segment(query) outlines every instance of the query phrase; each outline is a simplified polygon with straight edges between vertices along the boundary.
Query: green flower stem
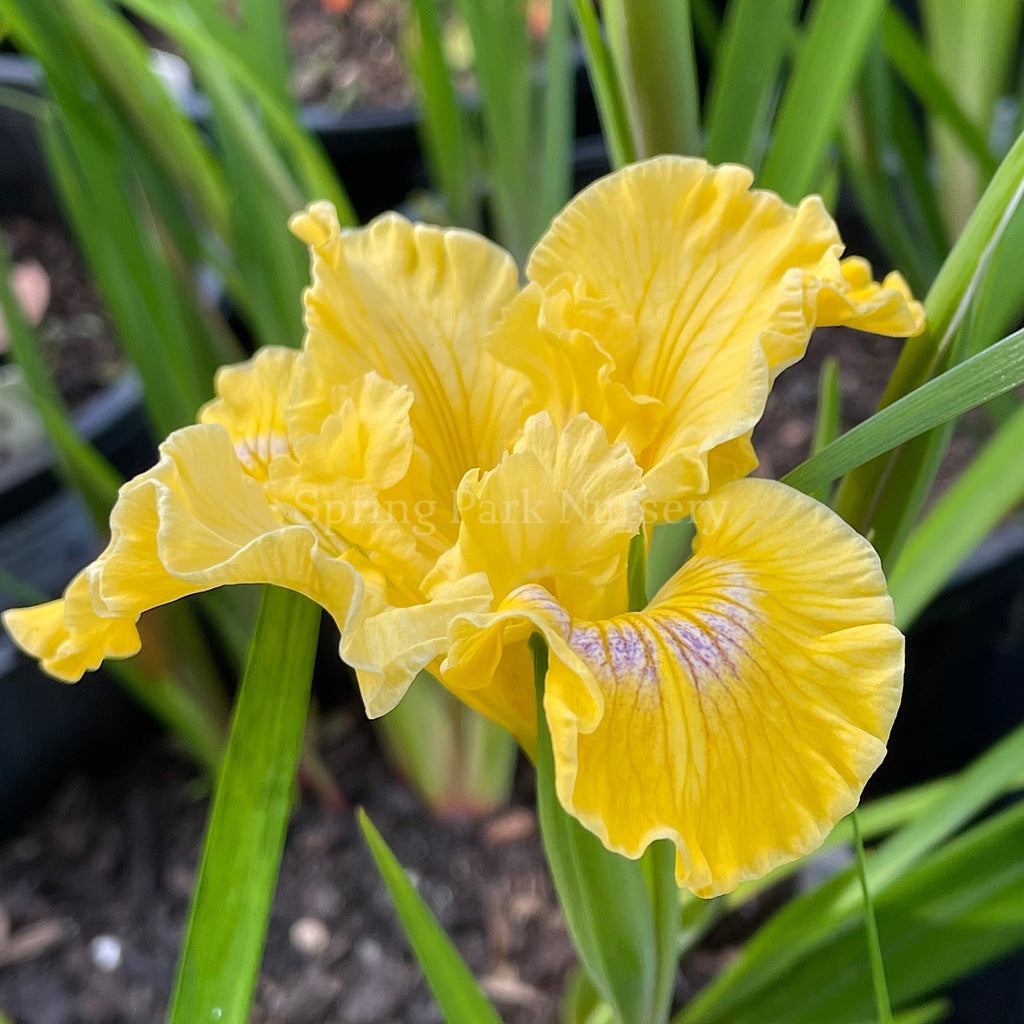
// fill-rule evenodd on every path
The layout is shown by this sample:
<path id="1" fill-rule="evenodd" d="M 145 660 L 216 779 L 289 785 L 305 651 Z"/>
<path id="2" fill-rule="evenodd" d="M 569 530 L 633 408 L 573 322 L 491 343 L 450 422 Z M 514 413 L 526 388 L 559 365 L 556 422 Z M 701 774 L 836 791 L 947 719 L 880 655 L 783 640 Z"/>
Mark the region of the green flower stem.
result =
<path id="1" fill-rule="evenodd" d="M 858 874 L 862 894 L 873 988 L 875 997 L 878 1024 L 892 1024 L 893 1017 L 875 916 L 873 902 L 866 870 L 866 856 L 856 812 L 855 810 L 850 817 L 853 832 Z"/>

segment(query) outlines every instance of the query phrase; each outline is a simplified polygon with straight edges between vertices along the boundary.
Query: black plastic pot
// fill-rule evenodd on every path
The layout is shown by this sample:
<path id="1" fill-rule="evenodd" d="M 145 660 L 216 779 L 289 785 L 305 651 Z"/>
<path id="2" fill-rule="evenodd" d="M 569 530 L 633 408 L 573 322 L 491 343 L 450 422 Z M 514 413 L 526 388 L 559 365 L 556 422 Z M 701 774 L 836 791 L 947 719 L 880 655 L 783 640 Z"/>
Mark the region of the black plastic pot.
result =
<path id="1" fill-rule="evenodd" d="M 28 112 L 0 103 L 0 216 L 20 215 L 36 220 L 52 220 L 54 216 L 54 197 L 35 121 Z M 33 61 L 15 53 L 0 53 L 0 87 L 22 93 L 28 98 L 38 93 L 42 79 L 41 68 Z"/>
<path id="2" fill-rule="evenodd" d="M 0 832 L 33 806 L 72 764 L 125 750 L 124 738 L 144 731 L 145 716 L 102 672 L 83 686 L 67 687 L 45 676 L 0 632 Z M 103 541 L 80 499 L 58 480 L 50 451 L 42 448 L 0 473 L 0 569 L 50 597 L 58 594 L 77 571 L 100 551 Z M 153 443 L 140 401 L 141 393 L 135 377 L 127 374 L 82 407 L 75 419 L 81 432 L 125 475 L 135 474 L 153 462 Z M 20 603 L 17 595 L 5 593 L 0 583 L 0 610 Z"/>
<path id="3" fill-rule="evenodd" d="M 1015 524 L 999 530 L 983 543 L 907 634 L 907 666 L 903 701 L 892 735 L 889 754 L 872 783 L 873 792 L 888 792 L 958 770 L 1024 720 L 1024 525 Z"/>
<path id="4" fill-rule="evenodd" d="M 0 631 L 0 832 L 48 794 L 54 782 L 74 763 L 116 753 L 125 736 L 139 733 L 145 720 L 140 712 L 102 672 L 86 686 L 66 687 L 44 676 Z M 104 542 L 79 498 L 59 481 L 51 450 L 40 446 L 0 470 L 0 569 L 46 596 L 56 596 L 84 564 L 97 554 Z M 45 224 L 63 221 L 32 117 L 23 111 L 0 105 L 0 216 L 22 216 Z M 125 476 L 135 474 L 153 462 L 154 448 L 141 403 L 141 390 L 135 377 L 127 373 L 78 409 L 74 418 L 79 429 Z M 0 85 L 31 95 L 39 90 L 40 74 L 37 64 L 14 53 L 0 53 Z M 0 582 L 0 610 L 23 603 L 16 594 L 5 593 Z"/>
<path id="5" fill-rule="evenodd" d="M 419 112 L 413 107 L 394 109 L 339 110 L 327 105 L 312 104 L 302 107 L 301 116 L 306 127 L 316 135 L 340 177 L 360 219 L 365 220 L 402 205 L 413 191 L 431 187 L 419 133 Z M 577 188 L 607 172 L 609 166 L 600 132 L 600 120 L 581 51 L 574 51 L 575 137 L 574 169 Z M 209 119 L 208 105 L 202 96 L 195 96 L 184 104 L 199 124 L 207 124 Z"/>

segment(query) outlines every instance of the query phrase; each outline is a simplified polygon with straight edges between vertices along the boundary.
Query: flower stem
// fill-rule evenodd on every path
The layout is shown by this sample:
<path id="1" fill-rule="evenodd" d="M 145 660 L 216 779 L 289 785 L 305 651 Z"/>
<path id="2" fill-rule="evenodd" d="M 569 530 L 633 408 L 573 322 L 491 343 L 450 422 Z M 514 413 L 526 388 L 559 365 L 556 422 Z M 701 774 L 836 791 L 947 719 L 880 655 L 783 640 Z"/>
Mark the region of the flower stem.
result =
<path id="1" fill-rule="evenodd" d="M 858 871 L 862 893 L 870 963 L 875 999 L 878 1024 L 893 1024 L 893 1017 L 875 916 L 873 902 L 867 877 L 865 852 L 856 811 L 850 815 L 853 832 Z"/>

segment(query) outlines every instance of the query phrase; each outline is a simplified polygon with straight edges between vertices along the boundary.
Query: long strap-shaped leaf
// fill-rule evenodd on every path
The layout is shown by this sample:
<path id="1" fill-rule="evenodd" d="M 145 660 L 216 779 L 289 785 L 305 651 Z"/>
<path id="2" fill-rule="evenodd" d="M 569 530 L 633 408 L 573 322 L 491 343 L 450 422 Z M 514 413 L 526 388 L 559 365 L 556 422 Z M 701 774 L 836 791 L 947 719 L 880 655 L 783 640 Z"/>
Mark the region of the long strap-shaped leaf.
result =
<path id="1" fill-rule="evenodd" d="M 854 924 L 860 911 L 860 890 L 853 870 L 849 869 L 808 894 L 790 902 L 749 940 L 737 958 L 678 1017 L 675 1024 L 730 1024 L 741 1019 L 740 1008 L 760 1005 L 758 1001 L 776 989 L 790 970 Z M 1024 727 L 1018 727 L 945 785 L 936 799 L 928 801 L 911 821 L 878 847 L 868 863 L 868 880 L 876 901 L 892 886 L 897 886 L 925 858 L 1006 790 L 1009 783 L 1019 781 L 1024 745 Z"/>
<path id="2" fill-rule="evenodd" d="M 722 38 L 715 62 L 707 109 L 707 159 L 712 163 L 735 161 L 756 167 L 764 121 L 769 115 L 777 81 L 788 44 L 792 36 L 796 0 L 736 0 L 728 6 Z"/>
<path id="3" fill-rule="evenodd" d="M 630 128 L 625 102 L 609 48 L 602 34 L 600 24 L 590 0 L 572 0 L 573 11 L 586 59 L 589 74 L 600 114 L 602 130 L 607 144 L 613 167 L 621 167 L 636 160 L 637 156 Z"/>
<path id="4" fill-rule="evenodd" d="M 1009 390 L 1024 381 L 1024 330 L 1011 334 L 987 350 L 952 368 L 847 432 L 785 476 L 784 482 L 807 493 L 818 490 L 847 471 L 855 468 L 921 434 Z"/>
<path id="5" fill-rule="evenodd" d="M 995 435 L 964 473 L 947 491 L 912 535 L 888 578 L 900 625 L 908 625 L 939 590 L 961 562 L 1013 506 L 1024 498 L 1024 412 L 1023 406 Z"/>
<path id="6" fill-rule="evenodd" d="M 180 959 L 168 1024 L 245 1024 L 249 1017 L 285 837 L 308 706 L 316 637 L 321 611 L 303 596 L 275 588 L 266 588 L 248 663 L 238 696 L 229 741 L 213 801 L 184 948 Z"/>
<path id="7" fill-rule="evenodd" d="M 1004 158 L 929 290 L 925 303 L 927 326 L 925 332 L 907 340 L 881 401 L 883 407 L 888 406 L 921 385 L 932 375 L 968 312 L 972 300 L 986 272 L 987 263 L 1012 220 L 1012 211 L 1019 205 L 1024 187 L 1024 136 L 1023 132 Z M 863 532 L 870 528 L 870 512 L 879 486 L 891 462 L 889 458 L 870 461 L 844 479 L 837 493 L 835 507 L 845 519 Z"/>
<path id="8" fill-rule="evenodd" d="M 638 157 L 649 157 L 662 153 L 696 154 L 700 142 L 699 104 L 694 47 L 688 0 L 606 0 L 601 6 L 608 39 L 626 104 Z"/>
<path id="9" fill-rule="evenodd" d="M 816 187 L 821 165 L 838 125 L 847 97 L 867 52 L 871 38 L 879 22 L 884 4 L 883 0 L 863 0 L 852 4 L 845 0 L 817 0 L 810 12 L 806 31 L 797 54 L 792 74 L 781 103 L 771 143 L 760 172 L 758 184 L 778 192 L 787 200 L 795 202 Z"/>
<path id="10" fill-rule="evenodd" d="M 425 902 L 416 890 L 401 865 L 367 815 L 361 809 L 358 814 L 359 825 L 432 992 L 447 1024 L 501 1024 L 498 1014 L 480 989 L 471 972 Z"/>
<path id="11" fill-rule="evenodd" d="M 887 6 L 883 18 L 883 37 L 886 54 L 900 75 L 932 115 L 942 119 L 970 152 L 986 176 L 994 173 L 998 162 L 990 150 L 984 134 L 965 112 L 955 95 L 938 72 L 923 45 L 902 14 L 893 6 Z"/>

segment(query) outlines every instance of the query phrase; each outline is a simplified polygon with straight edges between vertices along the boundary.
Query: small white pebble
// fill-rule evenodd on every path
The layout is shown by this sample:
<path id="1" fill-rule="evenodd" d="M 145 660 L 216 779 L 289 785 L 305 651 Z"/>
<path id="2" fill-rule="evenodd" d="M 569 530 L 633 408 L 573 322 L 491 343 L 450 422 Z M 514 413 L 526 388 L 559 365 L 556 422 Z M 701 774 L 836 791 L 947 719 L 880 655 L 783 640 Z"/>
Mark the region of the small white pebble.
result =
<path id="1" fill-rule="evenodd" d="M 109 935 L 99 935 L 89 943 L 89 950 L 92 960 L 96 967 L 105 972 L 114 972 L 120 965 L 123 958 L 123 949 L 121 941 L 116 937 Z"/>
<path id="2" fill-rule="evenodd" d="M 299 952 L 307 956 L 317 956 L 323 953 L 329 945 L 330 939 L 330 932 L 324 923 L 316 918 L 307 916 L 296 919 L 289 929 L 289 939 L 292 946 Z"/>
<path id="3" fill-rule="evenodd" d="M 355 948 L 355 954 L 362 965 L 368 968 L 377 968 L 384 962 L 385 954 L 382 946 L 372 938 L 362 937 L 357 942 Z"/>

